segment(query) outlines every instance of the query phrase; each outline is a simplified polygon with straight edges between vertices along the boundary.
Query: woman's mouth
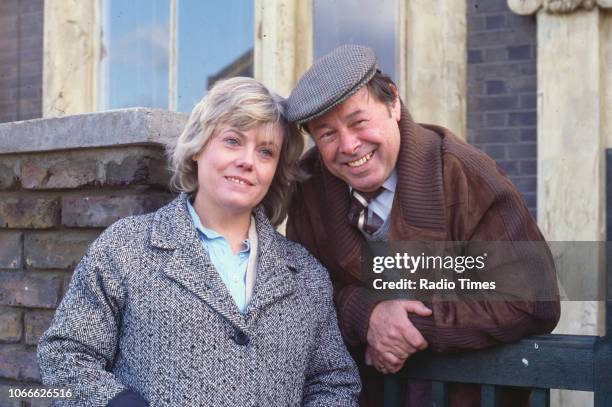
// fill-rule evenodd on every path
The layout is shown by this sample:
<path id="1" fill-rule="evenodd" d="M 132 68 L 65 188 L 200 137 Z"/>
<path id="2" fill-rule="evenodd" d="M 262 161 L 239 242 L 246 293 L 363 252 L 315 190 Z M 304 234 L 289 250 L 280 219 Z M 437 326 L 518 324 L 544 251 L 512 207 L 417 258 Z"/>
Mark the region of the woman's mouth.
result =
<path id="1" fill-rule="evenodd" d="M 234 183 L 242 185 L 253 186 L 253 184 L 247 180 L 239 177 L 229 176 L 224 177 L 229 181 Z"/>

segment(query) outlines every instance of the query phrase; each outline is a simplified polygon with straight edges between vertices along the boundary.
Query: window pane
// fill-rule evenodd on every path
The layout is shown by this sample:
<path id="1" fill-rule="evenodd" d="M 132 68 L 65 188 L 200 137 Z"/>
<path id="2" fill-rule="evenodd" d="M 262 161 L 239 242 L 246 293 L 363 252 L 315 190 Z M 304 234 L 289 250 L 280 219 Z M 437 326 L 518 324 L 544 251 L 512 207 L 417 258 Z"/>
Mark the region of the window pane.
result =
<path id="1" fill-rule="evenodd" d="M 254 28 L 253 1 L 236 0 L 212 1 L 180 0 L 179 5 L 178 30 L 178 92 L 177 111 L 190 111 L 215 81 L 223 78 L 237 76 L 253 76 L 253 58 Z"/>
<path id="2" fill-rule="evenodd" d="M 169 38 L 169 16 L 170 6 L 168 0 L 102 0 L 102 42 L 103 46 L 100 79 L 100 110 L 104 110 L 127 107 L 142 106 L 168 108 Z"/>
<path id="3" fill-rule="evenodd" d="M 382 71 L 388 74 L 394 79 L 396 78 L 396 38 L 398 5 L 397 0 L 314 0 L 314 59 L 322 56 L 341 44 L 357 44 L 372 47 L 376 52 Z"/>

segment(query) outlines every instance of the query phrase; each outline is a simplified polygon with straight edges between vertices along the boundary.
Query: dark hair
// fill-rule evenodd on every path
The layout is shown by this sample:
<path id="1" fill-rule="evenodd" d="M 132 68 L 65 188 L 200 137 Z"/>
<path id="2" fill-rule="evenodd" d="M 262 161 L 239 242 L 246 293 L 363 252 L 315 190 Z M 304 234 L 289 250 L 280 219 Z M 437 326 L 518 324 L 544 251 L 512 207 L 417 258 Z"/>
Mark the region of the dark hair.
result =
<path id="1" fill-rule="evenodd" d="M 369 92 L 372 95 L 380 102 L 384 103 L 390 110 L 398 96 L 397 93 L 397 87 L 389 76 L 383 73 L 378 69 L 372 78 L 366 85 Z"/>

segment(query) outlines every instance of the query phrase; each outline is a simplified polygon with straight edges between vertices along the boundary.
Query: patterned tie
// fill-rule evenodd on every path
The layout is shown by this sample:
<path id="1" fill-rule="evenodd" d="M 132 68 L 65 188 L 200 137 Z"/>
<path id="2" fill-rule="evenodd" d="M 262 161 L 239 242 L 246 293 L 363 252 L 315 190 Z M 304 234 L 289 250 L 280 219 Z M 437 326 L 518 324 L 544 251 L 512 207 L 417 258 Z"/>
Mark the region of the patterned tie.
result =
<path id="1" fill-rule="evenodd" d="M 368 217 L 368 207 L 369 203 L 384 191 L 384 187 L 381 187 L 374 192 L 364 192 L 353 189 L 352 192 L 351 206 L 348 213 L 349 223 L 366 233 L 371 234 L 375 233 L 383 224 L 383 220 L 373 210 L 370 217 Z"/>

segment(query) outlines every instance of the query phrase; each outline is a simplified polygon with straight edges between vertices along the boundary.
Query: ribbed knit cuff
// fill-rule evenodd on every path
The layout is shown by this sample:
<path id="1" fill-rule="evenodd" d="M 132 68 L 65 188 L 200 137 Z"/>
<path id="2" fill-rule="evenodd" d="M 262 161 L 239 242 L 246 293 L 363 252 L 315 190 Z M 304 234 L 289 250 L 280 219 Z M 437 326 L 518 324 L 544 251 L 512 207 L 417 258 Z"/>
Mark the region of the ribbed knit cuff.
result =
<path id="1" fill-rule="evenodd" d="M 439 344 L 438 336 L 436 332 L 436 328 L 435 321 L 433 316 L 425 317 L 420 316 L 415 314 L 408 314 L 408 318 L 429 344 L 429 348 L 434 351 L 441 351 Z"/>

